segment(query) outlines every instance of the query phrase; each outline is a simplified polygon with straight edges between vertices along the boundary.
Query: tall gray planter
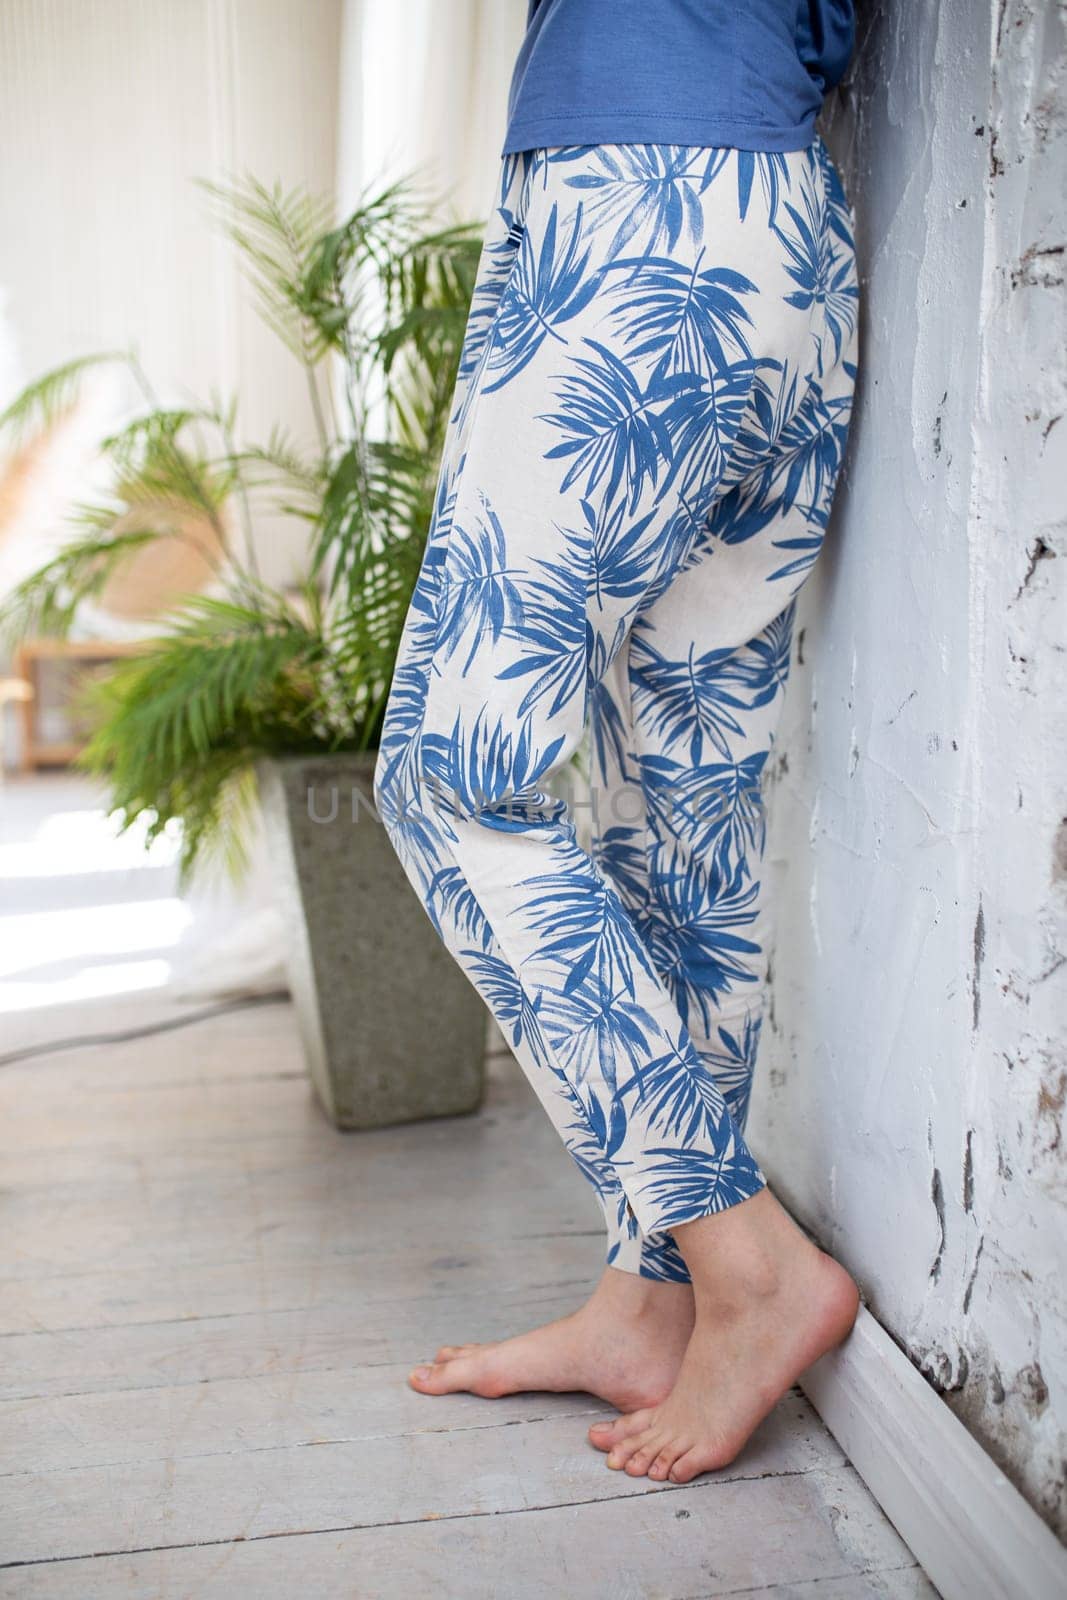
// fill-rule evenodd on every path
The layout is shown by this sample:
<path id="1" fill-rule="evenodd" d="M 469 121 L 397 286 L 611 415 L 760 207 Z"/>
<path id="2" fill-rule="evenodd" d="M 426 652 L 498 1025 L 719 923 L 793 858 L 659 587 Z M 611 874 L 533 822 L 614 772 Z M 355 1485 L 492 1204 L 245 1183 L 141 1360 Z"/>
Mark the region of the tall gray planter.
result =
<path id="1" fill-rule="evenodd" d="M 260 763 L 259 782 L 267 835 L 285 925 L 287 967 L 310 1077 L 329 1117 L 338 1127 L 355 1130 L 473 1111 L 482 1100 L 488 1012 L 482 999 L 441 941 L 396 856 L 373 801 L 374 753 L 317 757 L 294 757 Z"/>

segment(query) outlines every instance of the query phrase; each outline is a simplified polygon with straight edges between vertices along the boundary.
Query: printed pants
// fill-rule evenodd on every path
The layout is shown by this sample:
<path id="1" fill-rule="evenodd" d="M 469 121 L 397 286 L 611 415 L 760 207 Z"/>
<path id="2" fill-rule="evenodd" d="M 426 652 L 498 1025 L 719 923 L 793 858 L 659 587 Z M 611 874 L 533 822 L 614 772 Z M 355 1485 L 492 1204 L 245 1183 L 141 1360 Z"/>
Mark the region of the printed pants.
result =
<path id="1" fill-rule="evenodd" d="M 651 1278 L 687 1278 L 671 1229 L 750 1198 L 765 1181 L 742 1133 L 760 1025 L 767 908 L 759 879 L 764 830 L 761 784 L 789 668 L 795 594 L 818 554 L 845 443 L 853 392 L 858 293 L 848 202 L 823 144 L 801 151 L 767 155 L 704 147 L 597 145 L 534 150 L 504 158 L 500 193 L 482 253 L 428 542 L 402 639 L 375 772 L 375 801 L 406 871 L 443 939 L 487 1002 L 571 1154 L 595 1188 L 607 1218 L 609 1263 Z M 589 733 L 593 855 L 583 849 L 557 781 Z"/>

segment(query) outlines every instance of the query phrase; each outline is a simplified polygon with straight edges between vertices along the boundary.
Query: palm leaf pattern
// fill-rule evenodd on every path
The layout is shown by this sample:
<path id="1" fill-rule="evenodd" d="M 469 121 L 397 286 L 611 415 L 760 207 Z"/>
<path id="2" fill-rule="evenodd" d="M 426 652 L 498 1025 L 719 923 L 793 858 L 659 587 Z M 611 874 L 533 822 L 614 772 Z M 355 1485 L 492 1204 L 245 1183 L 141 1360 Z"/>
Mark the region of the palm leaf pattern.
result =
<path id="1" fill-rule="evenodd" d="M 747 1119 L 754 1068 L 763 1019 L 758 1010 L 746 1012 L 741 1028 L 729 1027 L 721 1020 L 715 1032 L 715 1042 L 710 1045 L 704 1057 L 730 1110 L 736 1125 L 743 1130 Z"/>
<path id="2" fill-rule="evenodd" d="M 561 409 L 540 418 L 562 437 L 546 453 L 549 459 L 572 458 L 559 487 L 564 492 L 580 479 L 587 498 L 603 483 L 605 496 L 610 501 L 624 480 L 631 486 L 626 507 L 632 514 L 646 486 L 661 490 L 681 464 L 681 454 L 675 452 L 671 434 L 688 425 L 693 398 L 707 387 L 695 374 L 672 374 L 658 370 L 645 385 L 634 370 L 614 351 L 591 337 L 584 342 L 596 355 L 575 357 L 556 394 Z"/>
<path id="3" fill-rule="evenodd" d="M 773 219 L 781 186 L 790 187 L 789 164 L 782 157 L 768 159 L 747 153 L 738 161 L 738 153 L 698 146 L 628 145 L 560 148 L 547 158 L 553 166 L 578 168 L 564 178 L 568 187 L 584 194 L 593 224 L 602 236 L 601 250 L 609 262 L 636 237 L 650 254 L 664 247 L 672 253 L 683 238 L 697 245 L 703 240 L 708 212 L 706 190 L 721 174 L 728 185 L 731 165 L 736 169 L 737 214 L 744 220 L 754 176 L 758 167 Z"/>
<path id="4" fill-rule="evenodd" d="M 614 886 L 623 904 L 632 910 L 643 904 L 647 896 L 647 858 L 645 854 L 643 830 L 615 824 L 598 833 L 593 844 L 593 855 L 602 872 Z"/>
<path id="5" fill-rule="evenodd" d="M 628 726 L 624 712 L 613 696 L 605 680 L 601 679 L 590 686 L 589 709 L 591 728 L 591 743 L 594 768 L 601 780 L 614 767 L 623 768 L 627 759 Z"/>
<path id="6" fill-rule="evenodd" d="M 612 274 L 630 268 L 626 281 L 613 281 L 612 321 L 617 325 L 628 354 L 634 362 L 650 356 L 673 372 L 700 372 L 711 379 L 728 364 L 730 357 L 752 357 L 744 331 L 752 321 L 740 297 L 758 292 L 752 280 L 731 269 L 704 265 L 706 252 L 702 250 L 691 267 L 670 257 L 622 258 L 612 262 Z"/>
<path id="7" fill-rule="evenodd" d="M 699 1144 L 690 1148 L 667 1146 L 648 1149 L 642 1185 L 643 1195 L 661 1214 L 661 1226 L 667 1228 L 721 1211 L 749 1197 L 759 1171 L 739 1134 L 732 1132 L 720 1147 L 711 1150 Z"/>
<path id="8" fill-rule="evenodd" d="M 656 1233 L 644 1236 L 640 1258 L 639 1272 L 641 1276 L 657 1281 L 686 1283 L 690 1281 L 690 1276 L 681 1252 L 669 1233 Z M 612 1255 L 609 1250 L 608 1264 L 612 1264 Z M 619 1246 L 613 1242 L 612 1250 L 617 1251 Z"/>
<path id="9" fill-rule="evenodd" d="M 531 997 L 523 987 L 513 969 L 500 954 L 475 947 L 461 950 L 468 973 L 490 1007 L 505 1034 L 516 1047 L 524 1043 L 535 1046 L 541 1041 L 540 993 Z"/>
<path id="10" fill-rule="evenodd" d="M 744 933 L 757 919 L 759 882 L 745 882 L 746 874 L 742 868 L 727 883 L 718 883 L 714 870 L 688 860 L 683 852 L 669 846 L 657 848 L 650 876 L 652 904 L 638 919 L 658 970 L 670 986 L 683 1021 L 689 1023 L 691 1015 L 706 1030 L 710 1027 L 713 1007 L 722 996 L 758 979 L 752 962 L 761 947 Z"/>
<path id="11" fill-rule="evenodd" d="M 470 529 L 455 525 L 449 538 L 443 577 L 443 592 L 437 605 L 437 640 L 442 641 L 446 657 L 458 649 L 468 630 L 473 634 L 466 666 L 473 660 L 482 631 L 487 630 L 497 639 L 507 621 L 515 621 L 522 613 L 522 599 L 507 561 L 507 540 L 501 523 L 485 495 L 479 494 L 482 513 Z"/>
<path id="12" fill-rule="evenodd" d="M 773 224 L 782 192 L 791 189 L 789 164 L 780 152 L 740 152 L 737 162 L 738 215 L 742 221 L 746 218 L 755 180 L 758 176 L 766 203 L 769 221 Z"/>
<path id="13" fill-rule="evenodd" d="M 643 1065 L 630 1082 L 627 1088 L 639 1097 L 656 1126 L 685 1146 L 692 1144 L 709 1125 L 714 1128 L 722 1116 L 723 1097 L 714 1077 L 702 1064 L 698 1070 L 685 1074 L 678 1073 L 676 1056 L 669 1052 Z"/>
<path id="14" fill-rule="evenodd" d="M 437 642 L 439 609 L 444 580 L 444 567 L 455 508 L 458 470 L 451 470 L 446 463 L 442 468 L 435 496 L 433 526 L 423 554 L 418 580 L 412 595 L 394 670 L 393 687 L 401 683 L 396 710 L 411 737 L 421 725 L 425 695 L 425 679 Z M 399 711 L 401 700 L 405 706 L 404 712 Z"/>
<path id="15" fill-rule="evenodd" d="M 524 587 L 523 600 L 509 629 L 520 653 L 496 674 L 502 680 L 532 680 L 520 704 L 520 715 L 525 715 L 538 701 L 547 700 L 547 715 L 555 715 L 575 693 L 582 693 L 586 675 L 584 652 L 586 634 L 585 603 L 588 584 L 589 540 L 585 533 L 563 530 L 565 545 L 560 558 L 554 561 L 536 560 L 537 576 L 531 576 Z"/>
<path id="16" fill-rule="evenodd" d="M 666 797 L 651 813 L 662 821 L 661 838 L 669 833 L 694 856 L 704 858 L 709 871 L 720 881 L 730 878 L 737 863 L 762 855 L 765 825 L 761 780 L 768 753 L 761 749 L 735 762 L 718 762 L 688 768 L 663 758 L 643 758 L 642 771 L 649 792 Z"/>
<path id="17" fill-rule="evenodd" d="M 611 1205 L 617 1230 L 620 1235 L 626 1234 L 625 1195 L 619 1185 L 616 1170 L 611 1161 L 612 1147 L 611 1130 L 603 1126 L 598 1114 L 599 1109 L 594 1101 L 590 1117 L 577 1118 L 567 1130 L 567 1148 L 579 1170 L 588 1181 L 607 1210 Z M 616 1254 L 621 1242 L 621 1238 L 614 1243 L 613 1249 Z M 609 1264 L 613 1252 L 609 1251 Z"/>
<path id="18" fill-rule="evenodd" d="M 632 920 L 607 881 L 593 884 L 592 893 L 585 873 L 575 870 L 575 861 L 564 858 L 559 870 L 523 880 L 523 913 L 529 930 L 538 936 L 538 958 L 561 963 L 560 991 L 566 996 L 581 988 L 593 974 L 603 990 L 634 992 L 634 964 L 652 975 L 654 971 L 647 950 L 635 936 Z"/>
<path id="19" fill-rule="evenodd" d="M 476 941 L 484 953 L 493 947 L 493 937 L 484 913 L 464 875 L 454 866 L 450 865 L 435 872 L 429 882 L 425 897 L 428 905 L 436 913 L 435 920 L 440 925 L 444 916 L 449 917 L 455 937 Z"/>
<path id="20" fill-rule="evenodd" d="M 738 653 L 725 647 L 700 652 L 695 641 L 690 643 L 682 659 L 673 659 L 658 649 L 647 629 L 637 629 L 631 647 L 631 671 L 636 715 L 662 749 L 685 742 L 690 760 L 696 765 L 703 760 L 706 744 L 726 757 L 730 752 L 730 738 L 743 736 L 742 714 L 748 703 Z"/>
<path id="21" fill-rule="evenodd" d="M 794 584 L 806 574 L 820 550 L 834 490 L 847 439 L 850 409 L 849 395 L 827 396 L 818 380 L 812 379 L 802 402 L 782 426 L 761 466 L 723 496 L 709 519 L 705 547 L 713 541 L 734 545 L 752 540 L 776 524 L 797 530 L 770 542 L 773 549 L 794 552 L 766 573 L 766 581 L 791 580 Z M 844 369 L 854 371 L 850 363 L 843 363 Z"/>
<path id="22" fill-rule="evenodd" d="M 611 600 L 635 600 L 646 593 L 650 564 L 655 563 L 660 531 L 653 513 L 640 517 L 627 516 L 624 503 L 619 500 L 606 502 L 599 508 L 583 499 L 582 510 L 589 536 L 589 599 L 603 613 Z"/>
<path id="23" fill-rule="evenodd" d="M 748 690 L 748 709 L 755 710 L 770 703 L 785 687 L 788 677 L 796 603 L 795 598 L 768 625 L 762 634 L 751 640 L 738 657 L 737 674 Z"/>
<path id="24" fill-rule="evenodd" d="M 559 326 L 579 316 L 598 291 L 601 270 L 590 266 L 590 249 L 583 249 L 582 211 L 579 205 L 562 239 L 557 239 L 557 206 L 552 206 L 542 237 L 536 247 L 528 230 L 522 233 L 519 251 L 500 299 L 487 356 L 487 379 L 481 392 L 489 393 L 507 383 L 532 360 L 547 337 L 564 340 Z"/>
<path id="25" fill-rule="evenodd" d="M 743 1133 L 759 1037 L 766 954 L 762 946 L 764 775 L 790 667 L 796 595 L 820 547 L 847 439 L 856 370 L 857 282 L 847 201 L 819 140 L 803 152 L 763 153 L 652 145 L 580 145 L 507 157 L 479 270 L 428 536 L 389 693 L 375 774 L 378 811 L 427 914 L 488 1005 L 605 1212 L 609 1261 L 651 1277 L 680 1282 L 687 1274 L 670 1227 L 740 1202 L 764 1182 Z M 592 794 L 590 848 L 579 843 L 576 817 L 553 785 L 588 737 Z"/>
<path id="26" fill-rule="evenodd" d="M 539 793 L 534 785 L 551 770 L 563 740 L 560 736 L 543 749 L 535 747 L 532 716 L 527 716 L 516 730 L 508 728 L 481 711 L 468 736 L 458 715 L 449 737 L 425 731 L 419 741 L 426 786 L 437 789 L 435 797 L 444 817 L 470 816 L 484 826 L 509 829 L 527 827 L 544 808 L 553 813 L 562 805 Z"/>
<path id="27" fill-rule="evenodd" d="M 613 1115 L 613 1100 L 622 1063 L 628 1064 L 632 1073 L 654 1046 L 666 1043 L 653 1015 L 641 1003 L 629 998 L 625 982 L 610 990 L 590 975 L 578 988 L 554 994 L 546 1000 L 543 1015 L 544 1032 L 568 1078 L 581 1086 L 591 1079 L 591 1088 L 603 1107 L 605 1099 Z"/>
<path id="28" fill-rule="evenodd" d="M 753 390 L 765 380 L 765 371 L 779 371 L 779 363 L 744 358 L 722 369 L 720 373 L 705 383 L 700 393 L 694 396 L 678 432 L 677 445 L 678 458 L 684 462 L 682 488 L 684 493 L 698 493 L 702 485 L 726 475 L 734 443 L 751 405 Z"/>
<path id="29" fill-rule="evenodd" d="M 835 191 L 826 181 L 825 167 L 820 179 L 803 184 L 800 208 L 788 202 L 783 206 L 789 224 L 775 223 L 775 229 L 788 254 L 787 273 L 797 286 L 786 298 L 789 304 L 804 311 L 819 306 L 823 315 L 823 328 L 813 332 L 816 350 L 815 369 L 820 378 L 824 369 L 824 343 L 827 338 L 832 342 L 835 363 L 840 361 L 845 340 L 854 331 L 858 296 L 851 246 L 851 231 Z"/>
<path id="30" fill-rule="evenodd" d="M 498 217 L 503 226 L 503 233 L 487 238 L 484 245 L 477 280 L 471 301 L 463 347 L 458 368 L 458 380 L 461 393 L 466 395 L 475 376 L 480 372 L 489 356 L 494 326 L 508 281 L 515 269 L 523 231 L 509 207 L 503 206 L 498 209 Z"/>
<path id="31" fill-rule="evenodd" d="M 758 375 L 751 392 L 748 407 L 733 442 L 730 465 L 716 498 L 718 505 L 740 486 L 745 485 L 765 472 L 768 459 L 789 422 L 796 414 L 804 392 L 800 387 L 801 374 L 787 359 L 772 382 L 763 374 Z M 805 374 L 805 388 L 810 380 Z"/>
<path id="32" fill-rule="evenodd" d="M 737 213 L 740 220 L 745 221 L 758 176 L 769 222 L 774 225 L 782 192 L 790 192 L 792 181 L 790 164 L 781 153 L 757 151 L 733 151 L 726 149 L 717 149 L 709 152 L 708 165 L 709 181 L 723 173 L 729 174 L 732 168 L 736 175 Z"/>

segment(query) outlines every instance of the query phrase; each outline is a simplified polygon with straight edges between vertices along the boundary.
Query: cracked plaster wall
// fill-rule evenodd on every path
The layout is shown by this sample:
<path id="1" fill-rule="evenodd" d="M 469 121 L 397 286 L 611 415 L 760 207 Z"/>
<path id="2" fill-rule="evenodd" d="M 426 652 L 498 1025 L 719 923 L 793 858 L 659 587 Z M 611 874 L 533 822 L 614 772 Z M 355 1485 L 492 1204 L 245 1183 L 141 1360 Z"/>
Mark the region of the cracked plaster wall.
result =
<path id="1" fill-rule="evenodd" d="M 1067 414 L 1064 163 L 1067 146 L 1067 5 L 1049 0 L 870 0 L 859 8 L 859 54 L 825 127 L 855 208 L 864 297 L 862 371 L 848 465 L 825 553 L 801 596 L 793 683 L 769 778 L 771 827 L 766 866 L 779 892 L 772 988 L 751 1127 L 755 1146 L 782 1195 L 858 1277 L 873 1312 L 1061 1538 L 1067 1535 L 1067 1179 L 1062 1131 L 1067 1080 L 1067 603 Z"/>

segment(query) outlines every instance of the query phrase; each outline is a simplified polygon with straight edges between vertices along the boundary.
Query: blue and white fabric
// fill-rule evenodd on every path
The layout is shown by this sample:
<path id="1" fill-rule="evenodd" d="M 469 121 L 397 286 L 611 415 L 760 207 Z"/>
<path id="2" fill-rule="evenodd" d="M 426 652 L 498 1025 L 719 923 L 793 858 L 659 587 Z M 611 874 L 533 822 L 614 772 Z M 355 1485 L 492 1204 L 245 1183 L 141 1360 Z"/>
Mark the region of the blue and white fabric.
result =
<path id="1" fill-rule="evenodd" d="M 850 213 L 838 175 L 821 140 L 802 150 L 771 154 L 708 146 L 586 145 L 528 150 L 503 158 L 500 192 L 484 245 L 431 526 L 396 665 L 375 774 L 376 804 L 402 862 L 441 936 L 482 995 L 606 1213 L 609 1263 L 656 1279 L 687 1277 L 671 1228 L 744 1201 L 765 1182 L 743 1133 L 761 1024 L 769 908 L 761 877 L 764 828 L 763 780 L 789 671 L 796 594 L 819 554 L 847 436 L 856 366 L 858 292 Z M 558 780 L 589 735 L 593 852 L 583 849 Z"/>

